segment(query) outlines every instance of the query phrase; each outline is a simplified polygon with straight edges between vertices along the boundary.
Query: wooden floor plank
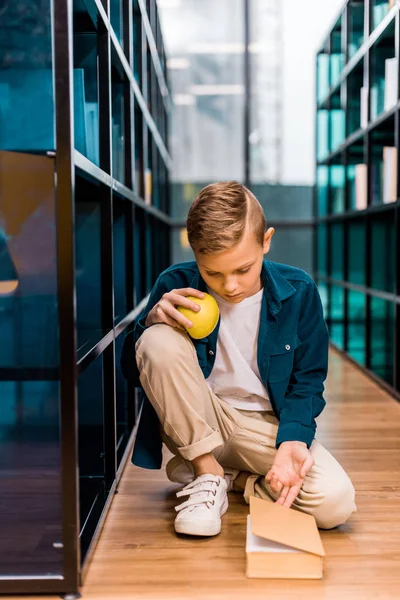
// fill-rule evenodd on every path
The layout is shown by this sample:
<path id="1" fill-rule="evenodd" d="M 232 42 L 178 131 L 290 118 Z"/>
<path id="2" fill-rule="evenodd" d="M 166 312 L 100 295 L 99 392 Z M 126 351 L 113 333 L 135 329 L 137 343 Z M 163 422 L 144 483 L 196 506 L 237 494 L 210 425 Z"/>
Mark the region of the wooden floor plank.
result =
<path id="1" fill-rule="evenodd" d="M 326 394 L 327 406 L 318 420 L 317 439 L 329 449 L 345 468 L 355 485 L 358 510 L 345 525 L 333 530 L 321 532 L 326 554 L 324 579 L 320 581 L 247 580 L 245 576 L 245 522 L 248 508 L 238 494 L 230 494 L 230 509 L 223 519 L 223 532 L 215 538 L 195 540 L 175 536 L 173 526 L 176 485 L 169 483 L 162 471 L 145 471 L 128 464 L 109 514 L 82 592 L 84 598 L 102 600 L 136 599 L 151 600 L 167 599 L 180 600 L 196 599 L 219 600 L 247 599 L 300 600 L 382 600 L 399 599 L 400 593 L 400 405 L 354 366 L 332 350 Z"/>

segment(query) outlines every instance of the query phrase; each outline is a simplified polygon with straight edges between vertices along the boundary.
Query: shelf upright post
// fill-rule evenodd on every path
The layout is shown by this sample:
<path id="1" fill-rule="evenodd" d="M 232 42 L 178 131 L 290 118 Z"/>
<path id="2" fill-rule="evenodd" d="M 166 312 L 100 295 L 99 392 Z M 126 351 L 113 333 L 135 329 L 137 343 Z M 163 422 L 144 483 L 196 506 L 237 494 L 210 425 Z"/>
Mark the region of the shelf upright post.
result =
<path id="1" fill-rule="evenodd" d="M 100 165 L 103 170 L 113 176 L 111 121 L 112 102 L 111 53 L 111 37 L 108 29 L 102 21 L 99 25 L 98 51 L 99 55 L 99 87 Z M 105 334 L 112 330 L 114 326 L 114 285 L 113 262 L 113 189 L 102 185 L 100 191 L 101 215 L 101 268 L 102 328 Z M 117 468 L 116 444 L 115 369 L 115 341 L 103 351 L 103 394 L 104 464 L 106 492 L 110 489 L 115 479 Z"/>
<path id="2" fill-rule="evenodd" d="M 393 358 L 394 374 L 393 386 L 399 393 L 400 389 L 400 304 L 396 301 L 395 308 L 394 352 Z M 395 249 L 396 253 L 395 260 L 395 286 L 394 291 L 397 298 L 400 296 L 400 213 L 399 206 L 395 207 Z M 397 166 L 397 183 L 396 198 L 399 199 L 400 195 L 400 115 L 398 107 L 395 114 L 395 141 Z M 395 18 L 395 56 L 397 60 L 397 65 L 398 97 L 399 99 L 400 85 L 400 15 L 398 11 Z"/>
<path id="3" fill-rule="evenodd" d="M 75 226 L 74 193 L 75 187 L 74 158 L 73 95 L 73 11 L 72 0 L 59 1 L 52 0 L 52 29 L 54 66 L 56 162 L 57 176 L 55 180 L 57 203 L 56 219 L 57 237 L 57 273 L 59 329 L 61 456 L 62 504 L 62 529 L 64 593 L 78 594 L 79 584 L 80 558 L 79 535 L 80 528 L 79 517 L 79 502 L 77 466 L 78 462 L 77 375 L 76 301 L 75 254 L 74 234 Z"/>
<path id="4" fill-rule="evenodd" d="M 364 138 L 364 162 L 367 166 L 367 211 L 373 205 L 372 164 L 372 139 L 373 133 L 367 131 Z M 372 325 L 371 321 L 372 315 L 372 300 L 370 294 L 366 294 L 366 302 L 365 345 L 366 367 L 371 370 L 372 336 Z M 366 241 L 366 261 L 365 265 L 366 273 L 365 284 L 367 288 L 371 288 L 372 275 L 371 271 L 372 267 L 371 243 L 372 235 L 372 216 L 368 211 L 365 217 Z M 368 123 L 370 122 L 371 116 L 371 94 L 372 72 L 372 49 L 369 47 L 365 53 L 363 67 L 364 72 L 363 85 L 368 91 L 368 102 L 367 107 Z M 371 28 L 372 18 L 372 0 L 366 0 L 365 7 L 365 21 L 364 26 L 366 39 L 368 39 Z"/>

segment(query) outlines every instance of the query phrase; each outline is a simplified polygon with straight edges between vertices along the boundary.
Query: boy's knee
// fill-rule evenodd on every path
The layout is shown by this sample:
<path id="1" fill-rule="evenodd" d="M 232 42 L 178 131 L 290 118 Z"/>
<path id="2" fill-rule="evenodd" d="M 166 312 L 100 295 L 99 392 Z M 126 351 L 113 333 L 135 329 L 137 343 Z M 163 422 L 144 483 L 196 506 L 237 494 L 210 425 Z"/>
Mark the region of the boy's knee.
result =
<path id="1" fill-rule="evenodd" d="M 149 361 L 160 366 L 170 366 L 176 359 L 177 353 L 184 345 L 186 348 L 189 342 L 187 334 L 166 324 L 155 324 L 145 330 L 139 339 L 136 345 L 136 357 L 139 369 L 143 361 Z"/>
<path id="2" fill-rule="evenodd" d="M 325 494 L 324 499 L 316 510 L 314 515 L 317 525 L 321 529 L 331 529 L 345 523 L 356 510 L 355 497 L 355 489 L 350 479 L 346 475 L 341 482 L 335 482 Z"/>

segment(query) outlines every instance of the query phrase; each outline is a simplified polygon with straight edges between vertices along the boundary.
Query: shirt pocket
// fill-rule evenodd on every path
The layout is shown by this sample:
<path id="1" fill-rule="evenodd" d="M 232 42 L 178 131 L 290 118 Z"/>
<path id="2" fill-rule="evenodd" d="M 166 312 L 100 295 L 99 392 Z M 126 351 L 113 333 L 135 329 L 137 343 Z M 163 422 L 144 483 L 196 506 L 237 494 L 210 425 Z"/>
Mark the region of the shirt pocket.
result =
<path id="1" fill-rule="evenodd" d="M 283 337 L 278 341 L 276 341 L 271 349 L 269 360 L 269 366 L 267 380 L 272 383 L 289 380 L 292 371 L 294 360 L 294 350 L 300 345 L 300 341 L 297 335 L 293 335 L 289 336 Z"/>

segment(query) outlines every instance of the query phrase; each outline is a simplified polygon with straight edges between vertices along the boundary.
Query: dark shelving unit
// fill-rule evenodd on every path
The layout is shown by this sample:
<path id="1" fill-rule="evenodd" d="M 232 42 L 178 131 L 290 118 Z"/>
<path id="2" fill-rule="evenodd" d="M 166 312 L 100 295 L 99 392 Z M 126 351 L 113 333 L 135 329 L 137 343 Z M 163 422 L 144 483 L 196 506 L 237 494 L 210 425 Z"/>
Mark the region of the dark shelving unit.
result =
<path id="1" fill-rule="evenodd" d="M 333 345 L 400 400 L 400 227 L 399 163 L 400 141 L 400 71 L 399 67 L 400 43 L 400 6 L 396 1 L 368 0 L 347 0 L 317 54 L 316 75 L 317 101 L 316 130 L 315 243 L 314 277 L 318 282 Z"/>
<path id="2" fill-rule="evenodd" d="M 171 162 L 167 140 L 170 105 L 165 54 L 156 0 L 28 0 L 3 8 L 0 31 L 0 326 L 4 342 L 0 351 L 0 476 L 3 482 L 0 527 L 0 593 L 78 593 L 132 445 L 140 404 L 140 392 L 128 385 L 120 370 L 120 357 L 124 339 L 132 327 L 158 274 L 170 264 L 170 228 L 169 171 Z"/>

